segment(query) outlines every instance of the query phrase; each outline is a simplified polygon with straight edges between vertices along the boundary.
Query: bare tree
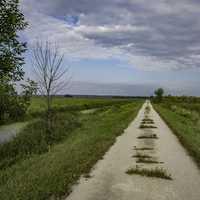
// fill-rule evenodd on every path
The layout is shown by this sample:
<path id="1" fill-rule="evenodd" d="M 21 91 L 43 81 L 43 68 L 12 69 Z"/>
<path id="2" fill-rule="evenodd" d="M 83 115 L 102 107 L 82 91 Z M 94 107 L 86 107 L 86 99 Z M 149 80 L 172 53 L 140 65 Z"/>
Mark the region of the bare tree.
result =
<path id="1" fill-rule="evenodd" d="M 46 97 L 47 109 L 47 110 L 48 117 L 52 108 L 52 97 L 54 96 L 66 88 L 72 78 L 69 75 L 69 67 L 64 66 L 63 63 L 64 55 L 59 52 L 59 48 L 55 45 L 53 45 L 49 42 L 48 41 L 45 43 L 37 42 L 34 48 L 33 49 L 32 61 L 34 72 L 36 76 L 38 84 L 40 94 Z"/>

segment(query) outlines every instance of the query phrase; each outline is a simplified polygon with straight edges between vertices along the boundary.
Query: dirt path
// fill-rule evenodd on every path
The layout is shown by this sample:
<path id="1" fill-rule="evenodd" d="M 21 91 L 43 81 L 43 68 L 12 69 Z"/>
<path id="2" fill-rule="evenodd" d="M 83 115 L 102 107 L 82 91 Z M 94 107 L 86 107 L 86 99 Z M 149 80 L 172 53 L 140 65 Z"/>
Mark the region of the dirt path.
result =
<path id="1" fill-rule="evenodd" d="M 26 126 L 28 122 L 20 122 L 16 123 L 12 123 L 14 124 L 0 126 L 0 143 L 6 142 L 13 138 L 18 132 Z"/>
<path id="2" fill-rule="evenodd" d="M 66 200 L 200 200 L 200 171 L 179 142 L 175 136 L 155 111 L 149 103 L 151 108 L 148 117 L 154 121 L 156 128 L 148 128 L 142 129 L 138 128 L 144 118 L 146 107 L 148 103 L 145 103 L 136 118 L 125 131 L 125 132 L 122 136 L 118 137 L 116 142 L 105 155 L 103 160 L 99 161 L 91 172 L 91 178 L 81 178 L 78 185 L 75 185 L 72 192 Z M 126 174 L 127 169 L 137 166 L 137 165 L 141 168 L 154 169 L 160 167 L 170 173 L 173 180 L 169 180 L 153 177 L 146 177 L 139 175 L 133 175 Z M 157 163 L 152 164 L 146 163 L 135 163 L 139 159 L 132 156 L 139 154 L 137 153 L 151 156 Z M 151 139 L 147 138 L 138 139 L 138 136 L 151 135 L 156 133 L 157 139 Z M 145 147 L 148 150 L 140 150 Z"/>

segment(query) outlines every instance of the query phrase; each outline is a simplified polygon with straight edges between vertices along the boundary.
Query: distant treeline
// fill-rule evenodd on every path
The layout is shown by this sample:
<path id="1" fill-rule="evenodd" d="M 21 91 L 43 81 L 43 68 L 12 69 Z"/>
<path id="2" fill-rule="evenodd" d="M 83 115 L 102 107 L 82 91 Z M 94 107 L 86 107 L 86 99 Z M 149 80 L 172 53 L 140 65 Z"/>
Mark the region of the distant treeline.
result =
<path id="1" fill-rule="evenodd" d="M 106 99 L 110 98 L 113 99 L 111 98 L 122 99 L 148 99 L 151 97 L 147 96 L 119 96 L 115 95 L 117 96 L 105 95 L 76 95 L 66 94 L 64 95 L 56 95 L 56 97 L 60 97 L 71 98 L 108 98 Z"/>
<path id="2" fill-rule="evenodd" d="M 113 95 L 115 96 L 109 95 L 82 95 L 66 94 L 64 95 L 55 95 L 55 97 L 75 98 L 93 98 L 112 99 L 150 99 L 152 100 L 156 97 L 154 96 L 121 96 Z M 168 101 L 179 102 L 183 102 L 187 103 L 191 102 L 196 103 L 200 103 L 200 97 L 192 96 L 175 96 L 167 95 L 169 96 L 164 96 L 163 99 L 164 101 Z M 37 95 L 37 97 L 41 97 L 43 95 Z"/>

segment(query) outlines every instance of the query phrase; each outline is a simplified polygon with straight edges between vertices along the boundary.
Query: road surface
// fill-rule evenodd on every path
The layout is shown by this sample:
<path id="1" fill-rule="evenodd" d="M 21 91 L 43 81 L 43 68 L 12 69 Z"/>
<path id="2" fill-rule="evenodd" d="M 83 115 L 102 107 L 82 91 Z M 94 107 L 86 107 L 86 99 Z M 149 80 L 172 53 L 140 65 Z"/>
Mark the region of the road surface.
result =
<path id="1" fill-rule="evenodd" d="M 77 185 L 73 185 L 72 192 L 65 200 L 200 200 L 200 171 L 185 150 L 181 145 L 178 140 L 165 123 L 151 106 L 149 117 L 154 120 L 156 128 L 152 129 L 138 129 L 145 114 L 145 108 L 148 102 L 146 102 L 141 109 L 135 119 L 125 131 L 122 135 L 118 137 L 116 142 L 105 155 L 103 160 L 100 160 L 91 171 L 91 178 L 86 178 L 82 177 Z M 166 170 L 172 176 L 173 180 L 169 180 L 158 178 L 154 178 L 137 175 L 130 175 L 126 174 L 127 169 L 137 166 L 138 165 L 142 168 L 152 168 L 161 167 Z M 161 163 L 151 164 L 146 164 L 136 163 L 137 159 L 132 156 L 137 154 L 138 150 L 136 152 L 135 148 L 141 148 L 146 147 L 153 150 L 146 150 L 141 152 L 151 156 Z M 156 134 L 159 139 L 139 139 L 137 137 L 145 134 Z"/>

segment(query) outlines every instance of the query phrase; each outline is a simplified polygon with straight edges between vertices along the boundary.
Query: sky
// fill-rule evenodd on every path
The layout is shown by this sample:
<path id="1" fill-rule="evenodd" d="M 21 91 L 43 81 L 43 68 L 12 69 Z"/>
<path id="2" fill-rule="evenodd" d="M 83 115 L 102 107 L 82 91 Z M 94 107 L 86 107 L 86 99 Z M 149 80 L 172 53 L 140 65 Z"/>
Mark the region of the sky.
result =
<path id="1" fill-rule="evenodd" d="M 154 90 L 158 87 L 164 87 L 166 94 L 181 95 L 191 95 L 200 96 L 200 67 L 200 11 L 200 0 L 194 0 L 100 0 L 21 0 L 21 8 L 29 25 L 27 29 L 20 33 L 20 39 L 27 42 L 29 49 L 38 41 L 42 42 L 49 41 L 58 45 L 60 50 L 65 56 L 64 65 L 69 66 L 72 79 L 70 86 L 64 93 L 78 94 L 129 95 L 152 95 Z M 33 76 L 30 58 L 30 52 L 26 52 L 26 65 L 23 67 L 26 72 L 26 76 Z"/>

